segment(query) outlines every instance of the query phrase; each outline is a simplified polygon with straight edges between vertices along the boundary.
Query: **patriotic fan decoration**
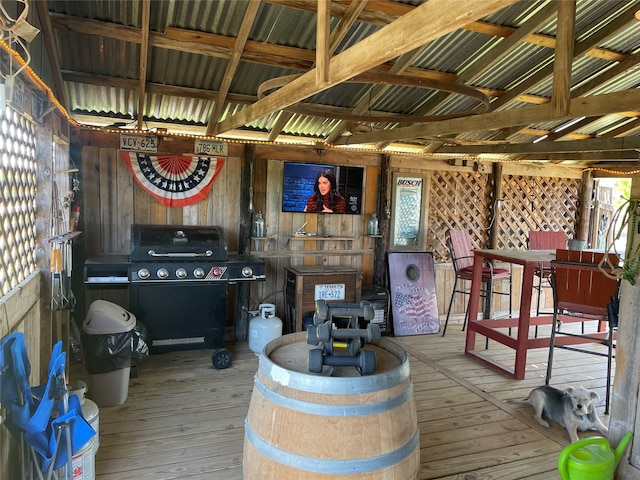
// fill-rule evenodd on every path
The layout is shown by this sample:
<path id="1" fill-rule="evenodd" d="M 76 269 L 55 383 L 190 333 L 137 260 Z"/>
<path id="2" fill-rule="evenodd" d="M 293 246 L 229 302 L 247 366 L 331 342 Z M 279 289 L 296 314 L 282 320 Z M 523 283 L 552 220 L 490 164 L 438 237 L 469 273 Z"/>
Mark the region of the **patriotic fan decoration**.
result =
<path id="1" fill-rule="evenodd" d="M 199 155 L 152 156 L 147 154 L 132 152 L 121 152 L 122 157 L 140 186 L 167 207 L 182 207 L 194 204 L 207 197 L 213 181 L 224 164 L 224 158 Z"/>

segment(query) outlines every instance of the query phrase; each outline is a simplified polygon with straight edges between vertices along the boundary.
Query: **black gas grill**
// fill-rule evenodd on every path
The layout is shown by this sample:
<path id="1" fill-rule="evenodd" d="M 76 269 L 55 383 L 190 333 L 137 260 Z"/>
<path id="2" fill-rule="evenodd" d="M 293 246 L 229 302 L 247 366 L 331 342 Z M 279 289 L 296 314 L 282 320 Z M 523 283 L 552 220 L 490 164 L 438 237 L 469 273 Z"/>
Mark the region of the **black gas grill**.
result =
<path id="1" fill-rule="evenodd" d="M 211 348 L 215 350 L 212 359 L 216 368 L 225 368 L 230 364 L 231 356 L 223 346 L 226 321 L 227 289 L 229 283 L 265 281 L 265 266 L 263 261 L 247 255 L 228 255 L 224 232 L 220 226 L 152 225 L 133 224 L 131 231 L 131 249 L 128 266 L 130 309 L 147 328 L 147 342 L 152 353 L 186 349 Z"/>

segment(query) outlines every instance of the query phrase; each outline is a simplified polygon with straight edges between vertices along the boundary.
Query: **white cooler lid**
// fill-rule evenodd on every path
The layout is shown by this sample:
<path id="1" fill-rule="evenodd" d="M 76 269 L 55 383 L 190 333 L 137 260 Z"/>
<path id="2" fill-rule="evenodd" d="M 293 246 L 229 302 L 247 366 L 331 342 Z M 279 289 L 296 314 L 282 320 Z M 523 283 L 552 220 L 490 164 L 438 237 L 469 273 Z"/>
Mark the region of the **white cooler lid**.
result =
<path id="1" fill-rule="evenodd" d="M 96 300 L 91 304 L 83 325 L 83 332 L 94 335 L 102 334 L 123 333 L 132 330 L 136 324 L 136 319 L 135 315 L 118 305 L 104 300 Z"/>

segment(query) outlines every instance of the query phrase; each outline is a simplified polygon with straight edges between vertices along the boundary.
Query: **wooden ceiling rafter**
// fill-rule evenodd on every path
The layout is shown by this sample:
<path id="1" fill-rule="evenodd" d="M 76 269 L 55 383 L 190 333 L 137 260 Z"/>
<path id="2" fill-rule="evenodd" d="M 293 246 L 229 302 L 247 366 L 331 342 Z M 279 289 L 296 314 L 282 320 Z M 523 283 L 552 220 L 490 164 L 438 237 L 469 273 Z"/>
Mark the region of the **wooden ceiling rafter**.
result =
<path id="1" fill-rule="evenodd" d="M 591 50 L 601 43 L 607 38 L 626 26 L 634 18 L 631 14 L 633 8 L 628 8 L 625 12 L 612 22 L 608 27 L 597 32 L 574 46 L 574 59 L 581 55 L 585 55 Z M 519 85 L 492 103 L 492 110 L 499 110 L 509 103 L 516 100 L 520 95 L 529 91 L 552 75 L 554 67 L 552 61 L 549 64 L 524 81 Z M 626 60 L 629 55 L 625 55 L 620 61 Z"/>
<path id="2" fill-rule="evenodd" d="M 329 59 L 333 55 L 344 38 L 357 19 L 361 11 L 366 7 L 368 0 L 361 0 L 356 2 L 352 2 L 339 20 L 338 24 L 331 33 L 329 39 L 328 55 Z M 282 110 L 280 114 L 269 134 L 268 141 L 275 141 L 295 112 Z"/>
<path id="3" fill-rule="evenodd" d="M 407 14 L 417 7 L 411 5 L 382 0 L 375 0 L 376 10 L 364 10 L 358 20 L 362 22 L 377 25 L 386 25 L 399 17 Z M 476 20 L 460 28 L 490 36 L 509 38 L 518 28 L 493 24 L 480 20 Z M 298 9 L 311 12 L 315 11 L 315 0 L 263 0 L 267 3 L 284 7 Z M 594 47 L 584 54 L 609 61 L 623 61 L 626 54 L 599 47 Z M 523 42 L 555 49 L 555 37 L 533 32 L 523 39 Z M 342 9 L 347 8 L 334 1 L 332 5 L 332 15 L 337 16 Z M 636 4 L 635 9 L 639 9 Z"/>
<path id="4" fill-rule="evenodd" d="M 450 8 L 444 0 L 431 0 L 412 11 L 411 15 L 402 17 L 332 58 L 331 62 L 332 80 L 329 85 L 322 87 L 315 86 L 315 71 L 308 72 L 284 87 L 244 109 L 220 123 L 220 132 L 224 132 L 243 125 L 264 116 L 287 107 L 324 90 L 333 84 L 337 84 L 426 43 L 447 33 L 471 21 L 513 3 L 513 0 L 488 0 L 484 2 L 464 1 L 457 16 L 450 15 Z"/>
<path id="5" fill-rule="evenodd" d="M 523 136 L 547 136 L 540 143 L 552 144 L 559 139 L 577 141 L 614 135 L 635 135 L 640 111 L 634 110 L 635 88 L 616 93 L 629 96 L 625 111 L 611 111 L 621 97 L 604 92 L 613 92 L 620 76 L 634 72 L 640 57 L 638 50 L 611 51 L 605 48 L 630 35 L 640 1 L 634 0 L 615 9 L 615 14 L 587 19 L 592 11 L 581 7 L 580 20 L 594 22 L 578 42 L 572 41 L 576 1 L 549 0 L 535 10 L 530 7 L 508 11 L 526 13 L 525 21 L 516 28 L 484 21 L 492 12 L 484 13 L 474 17 L 464 10 L 453 14 L 466 16 L 467 20 L 448 30 L 442 27 L 441 18 L 452 16 L 450 6 L 439 16 L 423 17 L 424 23 L 438 31 L 418 45 L 394 38 L 390 26 L 399 22 L 413 22 L 428 3 L 432 10 L 445 4 L 445 0 L 432 0 L 416 7 L 397 0 L 321 0 L 261 0 L 270 15 L 274 12 L 273 5 L 313 12 L 318 18 L 316 50 L 312 50 L 249 40 L 250 21 L 241 50 L 242 34 L 235 37 L 171 27 L 171 15 L 158 17 L 164 20 L 164 32 L 149 31 L 149 23 L 137 12 L 140 25 L 135 27 L 49 12 L 44 1 L 37 10 L 48 21 L 51 40 L 45 43 L 54 45 L 63 37 L 57 28 L 121 41 L 113 47 L 127 48 L 126 42 L 141 44 L 140 73 L 138 81 L 57 69 L 53 74 L 57 90 L 72 92 L 70 81 L 138 91 L 138 125 L 141 130 L 150 91 L 157 95 L 210 100 L 213 105 L 205 134 L 223 134 L 238 120 L 253 118 L 230 129 L 243 129 L 260 119 L 266 120 L 269 139 L 274 140 L 288 129 L 292 115 L 325 117 L 335 129 L 324 135 L 326 144 L 375 143 L 378 151 L 389 145 L 405 143 L 424 146 L 423 153 L 440 153 L 439 147 L 451 143 L 465 145 L 519 142 Z M 477 89 L 494 99 L 490 112 L 458 118 L 445 93 L 431 96 L 430 102 L 408 112 L 392 107 L 390 113 L 373 110 L 372 105 L 381 98 L 388 104 L 383 94 L 390 86 L 371 83 L 371 90 L 362 89 L 350 108 L 302 102 L 310 96 L 347 81 L 355 74 L 366 80 L 367 74 L 408 75 L 447 81 L 462 85 L 472 85 L 475 78 L 483 77 L 524 42 L 555 50 L 555 59 L 532 75 L 529 81 L 516 80 L 504 91 L 488 85 L 478 85 Z M 197 88 L 154 84 L 145 80 L 148 61 L 142 59 L 150 47 L 227 59 L 227 69 L 217 92 Z M 411 66 L 431 40 L 439 39 L 453 30 L 466 30 L 502 38 L 476 55 L 456 73 L 431 71 Z M 229 93 L 240 61 L 249 69 L 253 63 L 314 72 L 314 87 L 306 78 L 292 97 L 278 101 L 274 93 L 264 99 Z M 343 39 L 357 22 L 380 25 L 377 33 L 364 35 L 362 40 L 334 57 L 338 38 Z M 607 60 L 604 64 L 571 89 L 571 74 L 575 59 L 582 55 Z M 374 59 L 363 60 L 351 53 L 381 32 L 385 32 L 387 43 L 379 42 Z M 376 123 L 392 125 L 369 133 L 354 132 L 348 139 L 343 138 L 346 126 L 359 123 L 373 129 Z M 148 125 L 171 124 L 203 128 L 201 123 L 189 116 L 183 121 L 148 118 Z M 551 97 L 545 98 L 536 93 L 534 85 L 552 80 Z M 578 117 L 575 109 L 588 117 L 560 131 L 543 123 L 560 125 Z M 379 50 L 396 47 L 396 41 L 403 46 L 392 55 L 379 55 Z M 544 33 L 550 26 L 557 11 L 556 36 Z M 490 115 L 494 109 L 501 111 L 509 125 Z M 127 114 L 107 106 L 103 116 Z M 82 102 L 73 96 L 78 106 L 73 114 L 82 115 Z M 459 0 L 473 8 L 484 8 L 471 0 Z M 244 13 L 241 8 L 233 22 L 238 26 Z M 331 17 L 340 19 L 331 34 Z M 237 113 L 224 118 L 225 107 Z M 443 119 L 427 113 L 444 111 Z M 515 1 L 504 0 L 499 10 Z M 614 102 L 608 106 L 601 105 L 605 98 Z M 414 36 L 426 25 L 416 25 Z M 358 66 L 347 65 L 348 57 Z M 535 105 L 522 107 L 515 102 Z M 239 110 L 236 104 L 249 105 Z M 405 32 L 396 31 L 398 38 Z M 297 16 L 289 10 L 286 15 Z"/>
<path id="6" fill-rule="evenodd" d="M 628 7 L 623 14 L 613 21 L 609 28 L 600 31 L 579 43 L 574 46 L 574 51 L 573 58 L 586 53 L 603 41 L 630 23 L 634 18 L 634 8 Z M 501 110 L 505 105 L 514 100 L 541 82 L 554 73 L 554 64 L 553 62 L 528 79 L 521 83 L 521 85 L 507 92 L 492 103 L 491 112 Z M 634 55 L 626 55 L 623 62 L 631 63 L 636 60 Z M 391 142 L 401 140 L 401 138 L 390 135 L 386 141 Z M 349 143 L 360 143 L 357 139 L 353 138 L 346 141 Z M 625 70 L 616 69 L 617 75 L 623 74 Z M 575 94 L 579 95 L 584 92 L 579 89 Z M 435 148 L 434 152 L 440 151 Z M 400 129 L 395 129 L 391 131 L 397 131 Z M 610 75 L 606 75 L 608 80 Z M 618 112 L 608 112 L 608 114 Z M 367 134 L 361 134 L 360 137 Z"/>
<path id="7" fill-rule="evenodd" d="M 227 99 L 230 86 L 239 64 L 252 26 L 258 11 L 261 0 L 249 0 L 234 46 L 233 51 L 229 59 L 221 85 L 207 126 L 206 135 L 212 135 L 216 132 L 216 127 Z"/>
<path id="8" fill-rule="evenodd" d="M 601 137 L 608 138 L 624 136 L 629 135 L 637 131 L 640 131 L 640 116 L 633 120 L 622 125 L 608 132 Z"/>
<path id="9" fill-rule="evenodd" d="M 367 93 L 363 94 L 352 111 L 353 114 L 360 115 L 367 111 L 371 112 L 371 104 L 378 100 L 390 87 L 390 85 L 379 85 L 374 87 Z M 409 67 L 422 51 L 422 46 L 415 49 L 402 55 L 395 61 L 393 66 L 389 71 L 390 74 L 398 75 L 402 73 Z M 329 134 L 326 140 L 326 144 L 333 144 L 346 130 L 350 130 L 354 126 L 354 121 L 341 120 L 338 124 Z"/>
<path id="10" fill-rule="evenodd" d="M 632 13 L 634 9 L 630 7 L 621 15 L 605 30 L 593 35 L 576 45 L 568 45 L 569 41 L 573 42 L 573 33 L 565 37 L 565 53 L 570 49 L 574 52 L 569 58 L 565 58 L 564 62 L 570 65 L 564 69 L 570 74 L 571 64 L 570 58 L 575 58 L 582 54 L 587 54 L 607 38 L 626 26 L 632 21 Z M 502 96 L 492 103 L 492 111 L 500 109 L 513 100 L 519 100 L 519 97 L 554 73 L 556 62 L 553 62 L 516 88 Z M 626 56 L 619 64 L 599 75 L 586 85 L 571 92 L 573 97 L 581 97 L 606 81 L 614 78 L 633 66 L 637 60 L 636 55 Z M 568 95 L 564 100 L 568 106 L 569 99 Z M 559 26 L 565 24 L 558 21 Z M 557 41 L 553 44 L 557 49 Z M 438 152 L 436 148 L 431 152 Z M 565 9 L 567 5 L 562 2 Z M 554 85 L 554 91 L 558 88 Z"/>
<path id="11" fill-rule="evenodd" d="M 629 167 L 631 163 L 638 163 L 638 152 L 632 149 L 630 150 L 625 149 L 620 151 L 613 150 L 609 151 L 570 152 L 540 152 L 520 155 L 517 160 L 529 162 L 540 162 L 540 161 L 557 163 L 568 162 L 593 162 L 595 163 L 604 161 L 609 162 L 618 162 L 607 166 L 612 167 Z"/>
<path id="12" fill-rule="evenodd" d="M 316 45 L 316 58 L 315 62 L 316 70 L 316 84 L 323 85 L 329 83 L 330 69 L 329 61 L 331 56 L 330 49 L 330 37 L 331 23 L 330 0 L 317 0 Z"/>
<path id="13" fill-rule="evenodd" d="M 552 112 L 554 116 L 561 117 L 570 115 L 569 104 L 571 96 L 571 74 L 573 59 L 576 4 L 575 0 L 566 0 L 558 3 L 558 13 L 557 22 L 558 26 L 553 66 L 553 77 L 551 103 Z"/>
<path id="14" fill-rule="evenodd" d="M 557 4 L 552 2 L 537 12 L 527 21 L 517 29 L 510 32 L 509 36 L 479 57 L 459 74 L 456 83 L 470 83 L 481 74 L 499 61 L 520 44 L 523 40 L 531 35 L 552 17 L 556 15 L 557 11 Z M 432 111 L 436 111 L 450 96 L 444 92 L 435 96 L 433 100 L 420 107 L 416 113 L 421 113 L 425 115 Z M 436 152 L 442 143 L 434 142 L 425 148 L 425 153 L 432 153 Z M 387 146 L 389 142 L 378 142 L 378 148 L 383 148 Z"/>
<path id="15" fill-rule="evenodd" d="M 153 47 L 188 52 L 196 51 L 202 55 L 228 59 L 231 57 L 235 38 L 172 27 L 167 27 L 164 34 L 151 32 L 149 36 L 149 44 Z M 312 68 L 315 56 L 313 51 L 281 45 L 270 45 L 248 40 L 242 55 L 242 61 L 274 66 L 279 66 L 306 71 Z M 82 19 L 61 13 L 49 13 L 50 22 L 53 28 L 61 28 L 84 34 L 101 36 L 133 43 L 138 43 L 140 36 L 138 28 L 89 19 Z M 405 65 L 403 72 L 409 75 L 421 76 L 447 82 L 455 82 L 457 78 L 456 74 L 426 70 Z M 515 100 L 525 103 L 541 104 L 549 100 L 524 92 L 516 96 Z M 491 90 L 480 87 L 478 89 L 489 96 L 501 98 L 508 93 L 505 91 Z M 377 65 L 373 70 L 393 72 L 395 64 Z M 515 28 L 507 28 L 508 32 L 516 32 Z"/>
<path id="16" fill-rule="evenodd" d="M 554 142 L 539 142 L 534 144 L 528 143 L 527 144 L 519 143 L 487 145 L 472 145 L 468 144 L 463 147 L 453 146 L 442 147 L 439 153 L 447 153 L 454 154 L 459 153 L 478 154 L 482 153 L 491 154 L 527 154 L 561 152 L 582 152 L 595 151 L 599 152 L 610 151 L 619 151 L 640 149 L 640 137 L 636 136 L 631 137 L 609 138 L 602 138 L 570 141 Z"/>
<path id="17" fill-rule="evenodd" d="M 630 105 L 640 105 L 640 89 L 633 89 L 624 91 L 592 96 L 571 99 L 569 108 L 572 113 L 570 117 L 558 118 L 553 115 L 549 104 L 533 106 L 501 111 L 493 111 L 464 118 L 439 121 L 391 130 L 376 131 L 375 134 L 361 134 L 343 138 L 337 144 L 351 144 L 374 143 L 381 141 L 393 141 L 424 136 L 457 134 L 468 131 L 507 128 L 515 124 L 531 124 L 555 121 L 567 121 L 577 117 L 586 116 L 602 116 L 622 112 Z"/>
<path id="18" fill-rule="evenodd" d="M 40 22 L 41 31 L 41 35 L 43 35 L 45 48 L 50 61 L 55 93 L 58 100 L 65 109 L 68 109 L 68 101 L 63 78 L 61 72 L 61 66 L 59 57 L 57 51 L 54 47 L 56 44 L 53 34 L 53 27 L 51 23 L 48 8 L 48 4 L 47 0 L 34 2 Z"/>
<path id="19" fill-rule="evenodd" d="M 149 37 L 150 46 L 188 52 L 197 51 L 199 54 L 227 59 L 231 56 L 235 38 L 172 27 L 167 27 L 164 34 L 152 32 Z M 268 65 L 282 65 L 292 69 L 309 70 L 313 64 L 315 53 L 309 50 L 279 45 L 267 45 L 260 42 L 248 41 L 241 60 Z M 134 43 L 140 42 L 139 28 L 101 21 L 80 18 L 64 14 L 50 12 L 48 16 L 52 27 L 66 29 L 82 34 L 103 36 L 107 38 Z M 414 75 L 423 75 L 443 81 L 456 81 L 457 75 L 444 72 L 416 69 L 405 72 Z M 489 30 L 502 32 L 500 36 L 505 36 L 516 31 L 516 28 L 495 25 Z M 629 55 L 608 50 L 607 57 L 615 56 L 617 61 L 623 62 Z M 584 53 L 601 59 L 605 55 L 593 55 L 593 49 Z M 380 65 L 376 67 L 383 70 L 389 70 L 393 65 Z M 525 97 L 517 100 L 530 103 Z M 271 1 L 267 3 L 279 3 Z M 465 28 L 470 29 L 468 24 Z"/>
<path id="20" fill-rule="evenodd" d="M 142 130 L 144 121 L 144 109 L 146 98 L 147 71 L 149 48 L 150 14 L 151 0 L 143 0 L 141 4 L 141 17 L 140 40 L 139 80 L 138 89 L 138 105 L 137 126 L 138 130 Z"/>

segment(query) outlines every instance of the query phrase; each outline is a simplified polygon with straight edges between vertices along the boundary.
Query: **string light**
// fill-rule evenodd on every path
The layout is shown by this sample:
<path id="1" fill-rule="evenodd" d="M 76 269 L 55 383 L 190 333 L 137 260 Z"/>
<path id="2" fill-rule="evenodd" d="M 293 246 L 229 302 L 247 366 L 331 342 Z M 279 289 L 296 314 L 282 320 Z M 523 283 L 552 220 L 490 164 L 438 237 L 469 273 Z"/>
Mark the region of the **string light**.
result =
<path id="1" fill-rule="evenodd" d="M 42 80 L 22 58 L 19 53 L 10 47 L 4 40 L 0 40 L 0 44 L 2 47 L 12 58 L 23 66 L 26 73 L 31 79 L 33 83 L 46 93 L 49 99 L 63 116 L 72 124 L 76 126 L 80 126 L 80 124 L 72 118 L 63 106 L 58 101 L 50 87 Z"/>
<path id="2" fill-rule="evenodd" d="M 33 70 L 22 58 L 19 53 L 10 47 L 5 41 L 0 39 L 0 44 L 4 50 L 23 66 L 26 73 L 39 88 L 46 93 L 49 99 L 60 113 L 73 125 L 80 128 L 107 133 L 120 134 L 123 130 L 106 127 L 89 126 L 81 124 L 74 119 L 60 103 L 51 89 Z M 312 139 L 300 142 L 286 141 L 241 140 L 222 137 L 180 133 L 170 133 L 163 136 L 219 141 L 234 144 L 242 144 L 290 146 L 315 146 L 317 141 Z M 406 152 L 375 148 L 341 146 L 335 150 L 349 152 L 391 154 L 402 156 L 413 156 L 427 158 L 441 158 L 436 155 L 416 152 Z M 558 166 L 581 172 L 590 171 L 598 171 L 614 175 L 635 175 L 640 173 L 640 169 L 629 171 L 616 171 L 601 167 L 577 168 L 559 164 Z M 490 163 L 511 163 L 528 165 L 540 168 L 544 167 L 540 163 L 528 160 L 508 159 L 483 160 Z M 150 130 L 131 129 L 126 132 L 136 134 L 149 134 Z M 326 148 L 332 148 L 336 146 L 322 141 Z M 480 162 L 479 157 L 471 161 Z"/>

